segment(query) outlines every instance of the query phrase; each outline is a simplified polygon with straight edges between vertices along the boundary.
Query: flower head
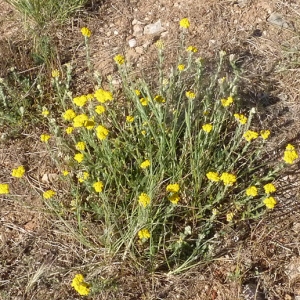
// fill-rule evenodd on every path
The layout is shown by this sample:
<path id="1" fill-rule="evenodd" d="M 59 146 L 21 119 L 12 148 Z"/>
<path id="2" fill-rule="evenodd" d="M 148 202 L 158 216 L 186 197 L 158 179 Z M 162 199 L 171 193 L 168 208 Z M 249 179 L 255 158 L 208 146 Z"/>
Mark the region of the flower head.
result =
<path id="1" fill-rule="evenodd" d="M 277 203 L 276 199 L 273 197 L 269 197 L 265 199 L 264 198 L 263 202 L 266 206 L 268 209 L 273 209 Z"/>
<path id="2" fill-rule="evenodd" d="M 286 150 L 284 151 L 284 155 L 283 159 L 286 163 L 291 164 L 295 163 L 294 162 L 298 157 L 298 153 L 296 151 L 294 146 L 290 144 L 289 144 L 286 146 Z"/>
<path id="3" fill-rule="evenodd" d="M 149 196 L 145 193 L 141 193 L 139 197 L 139 201 L 138 199 L 139 204 L 145 208 L 150 204 L 151 200 Z"/>
<path id="4" fill-rule="evenodd" d="M 40 136 L 40 140 L 45 143 L 49 143 L 48 142 L 50 138 L 50 135 L 47 134 L 43 134 Z"/>
<path id="5" fill-rule="evenodd" d="M 87 180 L 89 177 L 90 176 L 88 172 L 80 172 L 77 176 L 79 182 L 81 183 Z"/>
<path id="6" fill-rule="evenodd" d="M 82 274 L 76 274 L 73 280 L 72 281 L 71 286 L 75 289 L 78 294 L 82 296 L 86 296 L 89 295 L 90 291 L 90 289 L 89 284 L 84 281 L 84 278 Z"/>
<path id="7" fill-rule="evenodd" d="M 108 128 L 107 130 L 104 126 L 100 125 L 98 127 L 97 125 L 96 132 L 97 138 L 100 140 L 105 140 L 107 136 L 109 133 Z"/>
<path id="8" fill-rule="evenodd" d="M 88 98 L 84 95 L 83 95 L 73 98 L 73 103 L 79 107 L 83 107 L 88 100 Z"/>
<path id="9" fill-rule="evenodd" d="M 74 155 L 74 160 L 75 160 L 79 163 L 81 163 L 83 161 L 84 157 L 85 156 L 81 153 L 78 153 Z"/>
<path id="10" fill-rule="evenodd" d="M 235 213 L 231 212 L 226 214 L 226 218 L 227 222 L 231 222 L 233 220 L 234 214 Z"/>
<path id="11" fill-rule="evenodd" d="M 24 177 L 23 176 L 25 173 L 25 169 L 22 165 L 17 168 L 12 170 L 12 176 L 18 178 Z"/>
<path id="12" fill-rule="evenodd" d="M 103 186 L 103 182 L 99 181 L 97 183 L 96 181 L 93 185 L 93 189 L 94 187 L 95 191 L 99 193 L 102 192 L 104 184 Z"/>
<path id="13" fill-rule="evenodd" d="M 230 173 L 225 172 L 221 175 L 220 179 L 223 181 L 224 185 L 228 186 L 232 186 L 236 181 L 237 180 L 235 175 L 234 174 L 230 174 Z"/>
<path id="14" fill-rule="evenodd" d="M 164 98 L 160 95 L 156 95 L 154 98 L 155 101 L 159 103 L 165 103 L 166 102 Z"/>
<path id="15" fill-rule="evenodd" d="M 260 133 L 261 137 L 265 140 L 268 139 L 269 135 L 270 135 L 270 131 L 268 130 L 261 130 Z"/>
<path id="16" fill-rule="evenodd" d="M 181 28 L 189 29 L 188 28 L 190 27 L 190 23 L 188 18 L 184 18 L 182 19 L 181 19 L 179 23 Z"/>
<path id="17" fill-rule="evenodd" d="M 174 193 L 168 197 L 168 200 L 175 205 L 178 204 L 178 203 L 180 199 L 180 197 L 178 193 Z"/>
<path id="18" fill-rule="evenodd" d="M 135 119 L 134 116 L 130 116 L 130 115 L 126 117 L 126 121 L 130 123 L 132 123 L 134 120 Z"/>
<path id="19" fill-rule="evenodd" d="M 74 119 L 76 117 L 76 113 L 71 109 L 68 109 L 63 115 L 64 120 L 68 121 Z"/>
<path id="20" fill-rule="evenodd" d="M 140 165 L 140 168 L 145 169 L 149 167 L 151 165 L 150 160 L 146 159 L 148 160 L 143 161 Z"/>
<path id="21" fill-rule="evenodd" d="M 113 100 L 113 96 L 111 92 L 110 91 L 102 90 L 104 89 L 99 89 L 95 91 L 94 96 L 100 103 L 104 103 L 108 101 L 112 101 Z"/>
<path id="22" fill-rule="evenodd" d="M 180 189 L 180 188 L 179 184 L 175 183 L 176 184 L 170 184 L 166 187 L 166 191 L 169 192 L 174 193 L 178 193 Z"/>
<path id="23" fill-rule="evenodd" d="M 218 182 L 220 179 L 220 178 L 217 172 L 208 172 L 206 175 L 207 178 L 212 181 Z"/>
<path id="24" fill-rule="evenodd" d="M 88 29 L 90 28 L 84 27 L 82 29 L 81 27 L 81 32 L 84 37 L 88 37 L 88 39 L 91 35 L 91 31 Z"/>
<path id="25" fill-rule="evenodd" d="M 85 142 L 81 141 L 82 142 L 78 142 L 75 146 L 76 149 L 80 151 L 84 151 L 86 146 Z"/>
<path id="26" fill-rule="evenodd" d="M 48 190 L 43 193 L 43 198 L 46 199 L 50 199 L 56 195 L 56 192 L 52 190 Z"/>
<path id="27" fill-rule="evenodd" d="M 67 127 L 65 130 L 68 135 L 72 133 L 74 129 L 73 127 Z"/>
<path id="28" fill-rule="evenodd" d="M 104 106 L 103 105 L 99 105 L 95 107 L 95 112 L 100 115 L 101 114 L 103 114 L 106 110 Z"/>
<path id="29" fill-rule="evenodd" d="M 157 42 L 155 44 L 157 48 L 157 49 L 161 50 L 164 49 L 164 42 L 161 40 L 157 40 Z"/>
<path id="30" fill-rule="evenodd" d="M 233 100 L 234 102 L 233 97 L 230 96 L 226 99 L 221 99 L 221 104 L 225 107 L 226 107 L 230 106 L 233 102 Z"/>
<path id="31" fill-rule="evenodd" d="M 147 97 L 143 98 L 142 99 L 141 97 L 140 102 L 142 106 L 147 106 L 149 101 Z"/>
<path id="32" fill-rule="evenodd" d="M 151 237 L 150 233 L 148 229 L 144 228 L 145 229 L 141 229 L 138 233 L 138 237 L 142 240 L 146 240 L 150 238 Z"/>
<path id="33" fill-rule="evenodd" d="M 188 52 L 196 53 L 198 50 L 196 47 L 192 46 L 188 46 L 186 50 Z"/>
<path id="34" fill-rule="evenodd" d="M 177 68 L 180 72 L 184 70 L 185 69 L 185 65 L 183 64 L 179 64 L 177 67 Z"/>
<path id="35" fill-rule="evenodd" d="M 60 75 L 60 73 L 58 69 L 53 69 L 55 70 L 52 70 L 51 74 L 53 78 L 58 78 Z"/>
<path id="36" fill-rule="evenodd" d="M 258 192 L 257 188 L 254 186 L 250 186 L 250 187 L 246 189 L 246 195 L 250 197 L 250 196 L 253 197 L 257 196 Z"/>
<path id="37" fill-rule="evenodd" d="M 141 94 L 140 90 L 136 89 L 134 91 L 137 96 L 140 96 Z"/>
<path id="38" fill-rule="evenodd" d="M 275 184 L 269 183 L 265 185 L 264 184 L 264 189 L 266 194 L 270 194 L 276 191 L 276 187 L 273 185 Z"/>
<path id="39" fill-rule="evenodd" d="M 119 54 L 114 57 L 114 61 L 119 65 L 123 65 L 125 63 L 125 59 L 124 56 L 123 56 Z"/>
<path id="40" fill-rule="evenodd" d="M 43 107 L 42 114 L 45 118 L 46 117 L 50 114 L 49 110 L 48 110 L 44 108 Z"/>
<path id="41" fill-rule="evenodd" d="M 202 127 L 203 130 L 207 133 L 208 133 L 213 129 L 213 125 L 211 124 L 204 124 Z"/>
<path id="42" fill-rule="evenodd" d="M 187 91 L 186 93 L 186 97 L 190 99 L 195 99 L 196 95 L 195 93 L 191 91 Z"/>
<path id="43" fill-rule="evenodd" d="M 87 115 L 85 114 L 78 114 L 80 115 L 75 116 L 73 120 L 73 127 L 75 128 L 79 128 L 85 126 L 85 124 L 89 119 Z"/>
<path id="44" fill-rule="evenodd" d="M 243 134 L 243 137 L 247 140 L 245 141 L 251 142 L 252 140 L 257 138 L 258 137 L 258 133 L 254 131 L 248 130 Z"/>
<path id="45" fill-rule="evenodd" d="M 236 114 L 238 113 L 234 114 L 234 116 L 239 123 L 243 125 L 246 124 L 248 119 L 247 118 L 247 117 L 242 114 Z"/>
<path id="46" fill-rule="evenodd" d="M 0 182 L 0 195 L 7 194 L 9 194 L 9 185 L 7 184 L 1 184 Z"/>
<path id="47" fill-rule="evenodd" d="M 69 175 L 69 171 L 65 170 L 63 170 L 62 173 L 63 176 L 68 176 Z"/>

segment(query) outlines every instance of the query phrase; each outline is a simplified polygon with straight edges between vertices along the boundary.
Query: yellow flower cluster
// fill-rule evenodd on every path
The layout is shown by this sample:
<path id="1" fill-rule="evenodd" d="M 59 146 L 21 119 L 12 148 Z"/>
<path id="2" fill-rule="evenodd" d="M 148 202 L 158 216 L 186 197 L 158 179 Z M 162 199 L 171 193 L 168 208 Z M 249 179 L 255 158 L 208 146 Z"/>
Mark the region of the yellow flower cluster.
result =
<path id="1" fill-rule="evenodd" d="M 188 28 L 190 27 L 190 23 L 188 18 L 184 18 L 182 19 L 181 19 L 179 23 L 181 28 L 189 29 Z"/>
<path id="2" fill-rule="evenodd" d="M 212 181 L 216 182 L 220 181 L 220 178 L 217 172 L 208 172 L 206 175 L 207 178 Z"/>
<path id="3" fill-rule="evenodd" d="M 225 107 L 226 107 L 230 106 L 233 102 L 233 97 L 230 96 L 226 99 L 221 99 L 221 104 Z"/>
<path id="4" fill-rule="evenodd" d="M 111 92 L 110 91 L 102 90 L 104 89 L 99 89 L 95 91 L 94 96 L 100 103 L 104 103 L 108 101 L 112 101 L 113 100 L 113 96 Z"/>
<path id="5" fill-rule="evenodd" d="M 268 139 L 269 135 L 270 135 L 270 131 L 268 130 L 261 130 L 260 133 L 261 137 L 265 140 Z"/>
<path id="6" fill-rule="evenodd" d="M 79 128 L 85 126 L 86 123 L 89 119 L 87 115 L 85 114 L 80 114 L 76 116 L 75 116 L 73 120 L 73 127 L 75 128 Z"/>
<path id="7" fill-rule="evenodd" d="M 208 172 L 206 175 L 207 178 L 212 181 L 217 182 L 221 180 L 224 184 L 226 186 L 231 186 L 235 183 L 237 179 L 235 175 L 230 173 L 225 172 L 221 174 L 221 176 L 216 172 Z"/>
<path id="8" fill-rule="evenodd" d="M 145 169 L 149 167 L 151 165 L 150 160 L 146 160 L 144 161 L 140 164 L 140 168 Z"/>
<path id="9" fill-rule="evenodd" d="M 56 192 L 52 190 L 48 190 L 44 192 L 43 195 L 44 199 L 50 199 L 56 195 Z"/>
<path id="10" fill-rule="evenodd" d="M 140 101 L 141 105 L 143 106 L 147 106 L 149 102 L 149 100 L 146 96 L 145 98 L 141 98 Z"/>
<path id="11" fill-rule="evenodd" d="M 81 142 L 83 141 L 79 142 L 75 145 L 75 148 L 80 151 L 84 151 L 86 146 L 85 142 Z"/>
<path id="12" fill-rule="evenodd" d="M 86 103 L 88 101 L 88 97 L 86 95 L 83 95 L 73 98 L 73 103 L 79 107 L 83 107 Z"/>
<path id="13" fill-rule="evenodd" d="M 141 238 L 139 239 L 144 241 L 150 238 L 151 237 L 150 233 L 148 229 L 144 228 L 145 229 L 141 229 L 138 233 L 138 237 Z"/>
<path id="14" fill-rule="evenodd" d="M 77 176 L 79 182 L 81 183 L 87 180 L 89 177 L 90 176 L 88 172 L 82 172 L 84 173 L 79 173 Z"/>
<path id="15" fill-rule="evenodd" d="M 276 199 L 273 197 L 269 197 L 265 199 L 264 199 L 263 203 L 265 204 L 268 209 L 273 209 L 277 203 Z"/>
<path id="16" fill-rule="evenodd" d="M 105 140 L 107 136 L 109 133 L 108 128 L 107 130 L 104 126 L 100 125 L 98 127 L 97 125 L 96 132 L 97 138 L 100 140 Z"/>
<path id="17" fill-rule="evenodd" d="M 91 32 L 89 28 L 85 27 L 83 27 L 82 29 L 81 27 L 81 32 L 84 37 L 88 37 L 88 39 L 91 35 Z"/>
<path id="18" fill-rule="evenodd" d="M 95 107 L 95 112 L 100 115 L 101 114 L 103 114 L 106 110 L 104 106 L 103 105 L 99 105 Z"/>
<path id="19" fill-rule="evenodd" d="M 96 181 L 93 185 L 93 189 L 94 187 L 95 191 L 99 193 L 102 192 L 104 184 L 103 186 L 103 182 L 99 181 L 97 183 Z"/>
<path id="20" fill-rule="evenodd" d="M 289 143 L 286 147 L 286 151 L 285 149 L 284 154 L 283 160 L 288 164 L 293 164 L 294 162 L 298 157 L 298 153 L 296 151 L 294 146 L 290 144 Z"/>
<path id="21" fill-rule="evenodd" d="M 178 183 L 173 183 L 175 184 L 170 184 L 166 187 L 166 191 L 170 193 L 169 197 L 168 195 L 168 200 L 175 205 L 179 203 L 180 197 L 178 193 L 179 193 L 180 187 Z"/>
<path id="22" fill-rule="evenodd" d="M 86 296 L 89 295 L 90 291 L 90 288 L 88 283 L 86 283 L 82 274 L 76 274 L 73 280 L 72 281 L 71 286 L 75 289 L 78 294 L 82 296 Z"/>
<path id="23" fill-rule="evenodd" d="M 135 119 L 134 116 L 130 116 L 130 115 L 126 117 L 126 121 L 129 123 L 132 123 L 134 120 Z"/>
<path id="24" fill-rule="evenodd" d="M 204 124 L 202 127 L 203 130 L 207 133 L 211 132 L 212 128 L 213 130 L 213 125 L 211 124 Z"/>
<path id="25" fill-rule="evenodd" d="M 251 130 L 247 130 L 243 135 L 243 136 L 246 140 L 246 141 L 250 142 L 254 139 L 258 138 L 258 133 L 254 131 Z"/>
<path id="26" fill-rule="evenodd" d="M 276 191 L 276 187 L 273 185 L 275 184 L 269 183 L 265 185 L 264 184 L 264 189 L 266 194 L 270 194 Z"/>
<path id="27" fill-rule="evenodd" d="M 236 114 L 238 113 L 234 114 L 234 116 L 239 123 L 244 125 L 245 124 L 247 123 L 247 117 L 242 114 Z"/>
<path id="28" fill-rule="evenodd" d="M 25 168 L 23 166 L 19 166 L 18 168 L 12 170 L 12 176 L 18 178 L 22 178 L 25 173 Z"/>
<path id="29" fill-rule="evenodd" d="M 7 184 L 0 184 L 0 195 L 7 194 L 9 194 L 9 185 Z"/>
<path id="30" fill-rule="evenodd" d="M 76 113 L 73 111 L 75 110 L 69 109 L 65 111 L 63 115 L 64 120 L 69 121 L 75 118 L 76 117 Z"/>
<path id="31" fill-rule="evenodd" d="M 119 54 L 114 57 L 114 61 L 119 65 L 123 65 L 125 63 L 125 59 L 124 56 L 123 56 Z"/>
<path id="32" fill-rule="evenodd" d="M 185 65 L 183 64 L 179 64 L 177 67 L 177 68 L 180 72 L 184 70 L 185 69 Z"/>
<path id="33" fill-rule="evenodd" d="M 195 99 L 196 95 L 195 93 L 191 91 L 187 91 L 186 93 L 186 97 L 190 99 Z"/>
<path id="34" fill-rule="evenodd" d="M 79 163 L 81 163 L 83 161 L 84 157 L 85 156 L 81 153 L 78 153 L 74 155 L 74 160 L 75 160 Z"/>
<path id="35" fill-rule="evenodd" d="M 141 193 L 139 197 L 139 200 L 138 201 L 141 206 L 145 208 L 150 204 L 151 200 L 149 196 L 145 193 Z"/>
<path id="36" fill-rule="evenodd" d="M 192 46 L 188 46 L 186 49 L 187 52 L 191 52 L 194 53 L 198 52 L 198 49 L 196 47 Z"/>
<path id="37" fill-rule="evenodd" d="M 40 140 L 45 143 L 49 143 L 48 142 L 50 138 L 50 135 L 47 134 L 43 134 L 40 136 Z"/>
<path id="38" fill-rule="evenodd" d="M 155 101 L 159 103 L 165 103 L 165 99 L 160 95 L 156 95 L 154 98 Z"/>
<path id="39" fill-rule="evenodd" d="M 253 197 L 257 196 L 258 192 L 257 188 L 254 186 L 250 186 L 250 187 L 246 189 L 246 195 L 250 197 L 250 196 Z"/>
<path id="40" fill-rule="evenodd" d="M 46 117 L 50 114 L 49 110 L 48 110 L 44 108 L 43 107 L 42 114 L 45 118 Z"/>
<path id="41" fill-rule="evenodd" d="M 58 78 L 60 75 L 60 73 L 58 69 L 53 69 L 55 70 L 52 70 L 51 74 L 53 78 Z"/>

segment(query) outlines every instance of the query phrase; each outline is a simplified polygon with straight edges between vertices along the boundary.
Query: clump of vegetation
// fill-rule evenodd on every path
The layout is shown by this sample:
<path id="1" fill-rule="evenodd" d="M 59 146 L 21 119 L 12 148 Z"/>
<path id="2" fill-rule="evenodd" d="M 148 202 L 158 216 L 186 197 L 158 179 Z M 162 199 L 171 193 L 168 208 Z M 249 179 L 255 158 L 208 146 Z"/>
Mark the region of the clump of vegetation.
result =
<path id="1" fill-rule="evenodd" d="M 65 81 L 57 69 L 52 72 L 52 84 L 55 89 L 60 117 L 45 106 L 40 112 L 49 122 L 49 130 L 41 135 L 41 142 L 58 147 L 60 154 L 53 157 L 61 173 L 61 178 L 70 184 L 69 196 L 57 190 L 48 190 L 43 193 L 45 204 L 59 214 L 61 218 L 70 216 L 77 221 L 77 230 L 84 238 L 84 228 L 94 228 L 95 235 L 89 244 L 102 245 L 111 256 L 131 260 L 151 272 L 158 269 L 173 273 L 179 273 L 214 255 L 213 241 L 225 226 L 231 226 L 241 221 L 260 217 L 268 210 L 276 207 L 276 181 L 286 164 L 292 164 L 299 157 L 296 150 L 290 143 L 285 150 L 281 165 L 269 165 L 265 148 L 271 131 L 267 128 L 256 128 L 252 122 L 256 110 L 244 111 L 239 104 L 238 78 L 239 74 L 233 57 L 228 57 L 233 76 L 222 77 L 222 69 L 227 57 L 224 51 L 220 52 L 218 63 L 213 74 L 204 68 L 204 59 L 197 56 L 197 47 L 185 44 L 185 36 L 188 32 L 189 19 L 180 20 L 182 30 L 182 44 L 178 60 L 167 74 L 163 67 L 165 49 L 162 40 L 156 43 L 159 64 L 157 82 L 147 82 L 142 78 L 133 78 L 124 56 L 119 54 L 114 57 L 122 80 L 122 87 L 113 86 L 111 77 L 106 84 L 100 79 L 91 94 L 73 95 L 70 89 L 71 67 L 67 67 Z M 72 284 L 78 292 L 88 294 L 91 288 L 79 273 Z M 91 33 L 87 28 L 82 28 L 87 48 Z M 0 193 L 9 194 L 9 185 L 3 182 L 0 186 Z M 21 166 L 11 174 L 19 178 L 25 174 Z"/>

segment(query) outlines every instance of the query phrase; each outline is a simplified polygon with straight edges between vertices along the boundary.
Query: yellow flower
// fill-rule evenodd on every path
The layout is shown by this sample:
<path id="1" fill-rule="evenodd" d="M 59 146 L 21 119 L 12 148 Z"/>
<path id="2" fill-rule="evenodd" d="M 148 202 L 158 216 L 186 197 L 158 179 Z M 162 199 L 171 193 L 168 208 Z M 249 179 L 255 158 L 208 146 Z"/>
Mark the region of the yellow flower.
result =
<path id="1" fill-rule="evenodd" d="M 243 134 L 243 137 L 249 142 L 252 140 L 257 138 L 258 137 L 258 133 L 254 131 L 249 130 L 247 131 Z"/>
<path id="2" fill-rule="evenodd" d="M 85 128 L 89 129 L 87 130 L 92 130 L 94 128 L 95 124 L 94 119 L 92 118 L 90 119 L 88 119 L 84 124 Z"/>
<path id="3" fill-rule="evenodd" d="M 161 96 L 160 95 L 156 95 L 154 99 L 156 102 L 161 103 L 165 103 L 165 99 Z"/>
<path id="4" fill-rule="evenodd" d="M 48 190 L 43 193 L 43 198 L 45 199 L 49 199 L 55 196 L 56 194 L 56 192 L 52 190 Z"/>
<path id="5" fill-rule="evenodd" d="M 113 100 L 113 96 L 111 92 L 110 91 L 106 91 L 102 89 L 99 89 L 95 91 L 94 96 L 100 103 L 104 103 L 108 101 L 112 101 Z"/>
<path id="6" fill-rule="evenodd" d="M 140 101 L 141 105 L 142 103 L 142 106 L 147 106 L 149 101 L 147 97 L 145 98 L 141 98 Z"/>
<path id="7" fill-rule="evenodd" d="M 77 153 L 76 155 L 75 153 L 74 160 L 75 160 L 79 163 L 81 163 L 83 161 L 84 157 L 85 156 L 81 153 Z"/>
<path id="8" fill-rule="evenodd" d="M 257 196 L 258 192 L 257 188 L 254 186 L 250 186 L 250 187 L 246 189 L 246 194 L 247 196 L 251 196 L 253 197 Z"/>
<path id="9" fill-rule="evenodd" d="M 23 166 L 19 166 L 18 168 L 12 170 L 12 176 L 18 178 L 24 177 L 23 176 L 25 173 L 25 168 Z"/>
<path id="10" fill-rule="evenodd" d="M 145 169 L 151 165 L 151 164 L 149 160 L 147 160 L 143 161 L 140 165 L 140 168 Z"/>
<path id="11" fill-rule="evenodd" d="M 88 94 L 84 96 L 88 99 L 86 100 L 92 100 L 94 97 L 94 95 L 92 94 Z"/>
<path id="12" fill-rule="evenodd" d="M 119 65 L 123 65 L 125 63 L 125 59 L 124 56 L 123 56 L 119 54 L 114 57 L 114 61 Z"/>
<path id="13" fill-rule="evenodd" d="M 221 99 L 221 104 L 225 107 L 226 107 L 230 106 L 233 102 L 233 98 L 230 96 L 226 99 Z"/>
<path id="14" fill-rule="evenodd" d="M 89 99 L 84 95 L 83 95 L 73 98 L 73 103 L 79 107 L 83 107 L 87 101 Z"/>
<path id="15" fill-rule="evenodd" d="M 76 274 L 73 280 L 72 281 L 71 286 L 75 289 L 78 294 L 82 296 L 86 296 L 89 295 L 90 291 L 89 284 L 84 281 L 84 278 L 82 274 Z"/>
<path id="16" fill-rule="evenodd" d="M 90 28 L 84 27 L 82 29 L 81 27 L 81 32 L 84 37 L 88 37 L 88 39 L 91 35 L 91 31 L 88 29 Z"/>
<path id="17" fill-rule="evenodd" d="M 65 130 L 67 134 L 71 134 L 73 132 L 74 128 L 72 127 L 67 127 L 66 130 Z"/>
<path id="18" fill-rule="evenodd" d="M 226 219 L 229 223 L 230 222 L 233 220 L 234 214 L 233 212 L 229 212 L 231 213 L 227 213 L 226 215 Z"/>
<path id="19" fill-rule="evenodd" d="M 141 133 L 144 137 L 146 135 L 146 131 L 144 130 L 142 130 Z"/>
<path id="20" fill-rule="evenodd" d="M 195 53 L 199 50 L 195 47 L 193 46 L 188 46 L 186 50 L 187 52 L 191 52 Z"/>
<path id="21" fill-rule="evenodd" d="M 265 140 L 268 139 L 269 135 L 270 135 L 270 131 L 268 130 L 261 130 L 260 133 L 261 137 Z"/>
<path id="22" fill-rule="evenodd" d="M 213 125 L 211 124 L 204 124 L 202 127 L 203 130 L 208 133 L 213 129 Z"/>
<path id="23" fill-rule="evenodd" d="M 174 193 L 168 197 L 168 200 L 175 205 L 178 204 L 178 203 L 180 199 L 179 195 L 178 193 Z"/>
<path id="24" fill-rule="evenodd" d="M 61 75 L 60 74 L 59 70 L 55 69 L 53 70 L 52 70 L 51 74 L 53 78 L 57 78 Z"/>
<path id="25" fill-rule="evenodd" d="M 42 115 L 45 117 L 47 117 L 49 114 L 50 113 L 49 110 L 45 109 L 42 110 Z"/>
<path id="26" fill-rule="evenodd" d="M 93 185 L 93 189 L 94 187 L 95 191 L 99 193 L 102 192 L 103 188 L 103 182 L 99 181 L 97 183 L 96 181 Z"/>
<path id="27" fill-rule="evenodd" d="M 87 115 L 85 114 L 80 114 L 76 116 L 75 116 L 73 120 L 73 127 L 77 128 L 82 127 L 83 127 L 88 120 L 89 119 Z"/>
<path id="28" fill-rule="evenodd" d="M 276 199 L 273 197 L 269 197 L 265 199 L 264 199 L 263 203 L 265 204 L 268 209 L 273 209 L 277 203 Z"/>
<path id="29" fill-rule="evenodd" d="M 212 211 L 213 216 L 215 216 L 220 212 L 215 208 L 213 208 Z"/>
<path id="30" fill-rule="evenodd" d="M 105 112 L 106 110 L 104 106 L 102 105 L 98 105 L 97 107 L 96 105 L 95 112 L 100 115 L 101 114 Z"/>
<path id="31" fill-rule="evenodd" d="M 190 99 L 195 99 L 196 95 L 195 93 L 191 91 L 187 91 L 186 93 L 186 97 Z"/>
<path id="32" fill-rule="evenodd" d="M 79 173 L 77 176 L 79 182 L 81 183 L 85 181 L 89 178 L 89 173 L 87 172 L 82 172 L 84 173 Z"/>
<path id="33" fill-rule="evenodd" d="M 103 140 L 105 140 L 107 136 L 109 133 L 109 132 L 104 126 L 100 125 L 96 128 L 96 134 L 98 139 Z"/>
<path id="34" fill-rule="evenodd" d="M 220 179 L 223 181 L 224 185 L 231 186 L 237 181 L 235 180 L 237 180 L 235 175 L 225 172 L 221 174 Z"/>
<path id="35" fill-rule="evenodd" d="M 138 199 L 139 204 L 145 208 L 150 204 L 151 200 L 149 196 L 145 193 L 141 193 L 139 197 L 139 201 Z"/>
<path id="36" fill-rule="evenodd" d="M 143 229 L 138 232 L 138 237 L 142 240 L 146 240 L 150 238 L 151 236 L 149 231 L 147 230 L 149 229 Z"/>
<path id="37" fill-rule="evenodd" d="M 167 192 L 176 193 L 178 193 L 180 188 L 179 184 L 175 183 L 176 184 L 169 184 L 166 189 Z"/>
<path id="38" fill-rule="evenodd" d="M 295 163 L 294 162 L 298 157 L 298 155 L 296 151 L 294 146 L 290 144 L 289 143 L 286 147 L 286 150 L 284 151 L 284 155 L 283 159 L 286 163 L 291 164 Z"/>
<path id="39" fill-rule="evenodd" d="M 78 142 L 75 146 L 76 149 L 80 151 L 84 151 L 86 146 L 85 142 Z"/>
<path id="40" fill-rule="evenodd" d="M 237 118 L 235 119 L 241 123 L 239 124 L 243 124 L 243 125 L 247 123 L 247 117 L 242 114 L 236 114 L 238 113 L 234 114 L 234 117 Z"/>
<path id="41" fill-rule="evenodd" d="M 158 40 L 155 44 L 157 48 L 161 50 L 164 49 L 164 42 L 162 40 Z"/>
<path id="42" fill-rule="evenodd" d="M 220 178 L 217 172 L 208 172 L 206 175 L 207 178 L 212 181 L 218 182 L 220 179 Z"/>
<path id="43" fill-rule="evenodd" d="M 68 176 L 69 175 L 69 171 L 65 170 L 62 171 L 63 176 Z"/>
<path id="44" fill-rule="evenodd" d="M 141 92 L 137 89 L 134 91 L 137 96 L 140 96 L 141 94 Z"/>
<path id="45" fill-rule="evenodd" d="M 264 185 L 264 189 L 266 194 L 270 194 L 276 191 L 276 187 L 271 183 L 267 183 L 269 184 Z"/>
<path id="46" fill-rule="evenodd" d="M 44 134 L 43 133 L 40 137 L 40 140 L 43 142 L 48 143 L 49 139 L 50 139 L 50 135 Z"/>
<path id="47" fill-rule="evenodd" d="M 68 109 L 63 115 L 64 120 L 68 121 L 74 119 L 76 117 L 76 113 L 71 109 Z"/>
<path id="48" fill-rule="evenodd" d="M 185 69 L 185 65 L 183 64 L 179 64 L 177 67 L 177 68 L 179 71 L 183 71 Z"/>
<path id="49" fill-rule="evenodd" d="M 127 122 L 132 123 L 134 121 L 134 117 L 132 116 L 127 116 L 126 119 Z"/>
<path id="50" fill-rule="evenodd" d="M 181 19 L 179 23 L 180 25 L 180 27 L 187 29 L 190 27 L 190 23 L 188 18 L 184 18 L 182 19 Z"/>
<path id="51" fill-rule="evenodd" d="M 7 194 L 9 194 L 9 185 L 7 184 L 0 184 L 0 195 Z"/>

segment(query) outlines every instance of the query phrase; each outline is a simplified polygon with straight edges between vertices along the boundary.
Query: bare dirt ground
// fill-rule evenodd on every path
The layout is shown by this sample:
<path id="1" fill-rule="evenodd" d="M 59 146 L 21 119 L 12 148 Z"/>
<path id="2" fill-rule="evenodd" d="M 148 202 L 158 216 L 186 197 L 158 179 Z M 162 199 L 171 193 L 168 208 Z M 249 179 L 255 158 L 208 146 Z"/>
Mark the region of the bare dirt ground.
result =
<path id="1" fill-rule="evenodd" d="M 0 196 L 0 299 L 80 299 L 70 287 L 70 282 L 77 270 L 87 268 L 94 270 L 87 277 L 87 281 L 92 278 L 99 278 L 100 294 L 92 299 L 196 299 L 211 300 L 256 299 L 283 300 L 300 299 L 300 220 L 300 211 L 297 182 L 299 178 L 298 164 L 289 176 L 282 178 L 282 182 L 288 182 L 286 191 L 278 195 L 279 203 L 277 208 L 260 221 L 246 223 L 232 228 L 220 240 L 214 262 L 193 268 L 183 275 L 169 276 L 162 274 L 149 275 L 122 262 L 111 261 L 100 256 L 98 251 L 89 251 L 75 238 L 71 239 L 62 220 L 54 219 L 46 210 L 40 196 L 41 192 L 49 183 L 43 176 L 58 173 L 47 154 L 47 149 L 43 149 L 37 144 L 39 129 L 26 128 L 15 137 L 6 137 L 10 128 L 2 127 L 0 131 L 0 182 L 12 181 L 10 169 L 21 163 L 29 167 L 24 184 L 14 184 L 13 200 Z M 257 121 L 268 124 L 272 128 L 273 142 L 277 149 L 291 141 L 299 148 L 300 98 L 299 94 L 300 70 L 300 5 L 299 1 L 251 0 L 225 1 L 181 0 L 115 0 L 99 3 L 95 2 L 88 9 L 81 12 L 53 34 L 61 56 L 61 63 L 73 62 L 75 71 L 76 89 L 85 88 L 86 72 L 84 65 L 85 53 L 80 32 L 82 25 L 92 29 L 91 54 L 95 70 L 104 76 L 115 74 L 111 58 L 118 53 L 124 53 L 127 59 L 136 67 L 137 73 L 155 76 L 155 65 L 156 53 L 154 43 L 158 38 L 164 39 L 167 56 L 167 65 L 175 57 L 179 38 L 178 21 L 187 16 L 191 22 L 188 38 L 189 44 L 197 46 L 201 57 L 213 61 L 221 49 L 230 54 L 235 54 L 242 72 L 240 87 L 247 107 L 256 107 L 261 113 Z M 20 21 L 20 15 L 2 0 L 0 0 L 0 76 L 6 76 L 8 68 L 15 66 L 20 72 L 26 72 L 32 67 L 28 52 L 29 43 L 25 28 Z M 144 27 L 158 21 L 162 22 L 157 33 L 147 34 Z M 129 41 L 135 45 L 130 48 Z"/>

